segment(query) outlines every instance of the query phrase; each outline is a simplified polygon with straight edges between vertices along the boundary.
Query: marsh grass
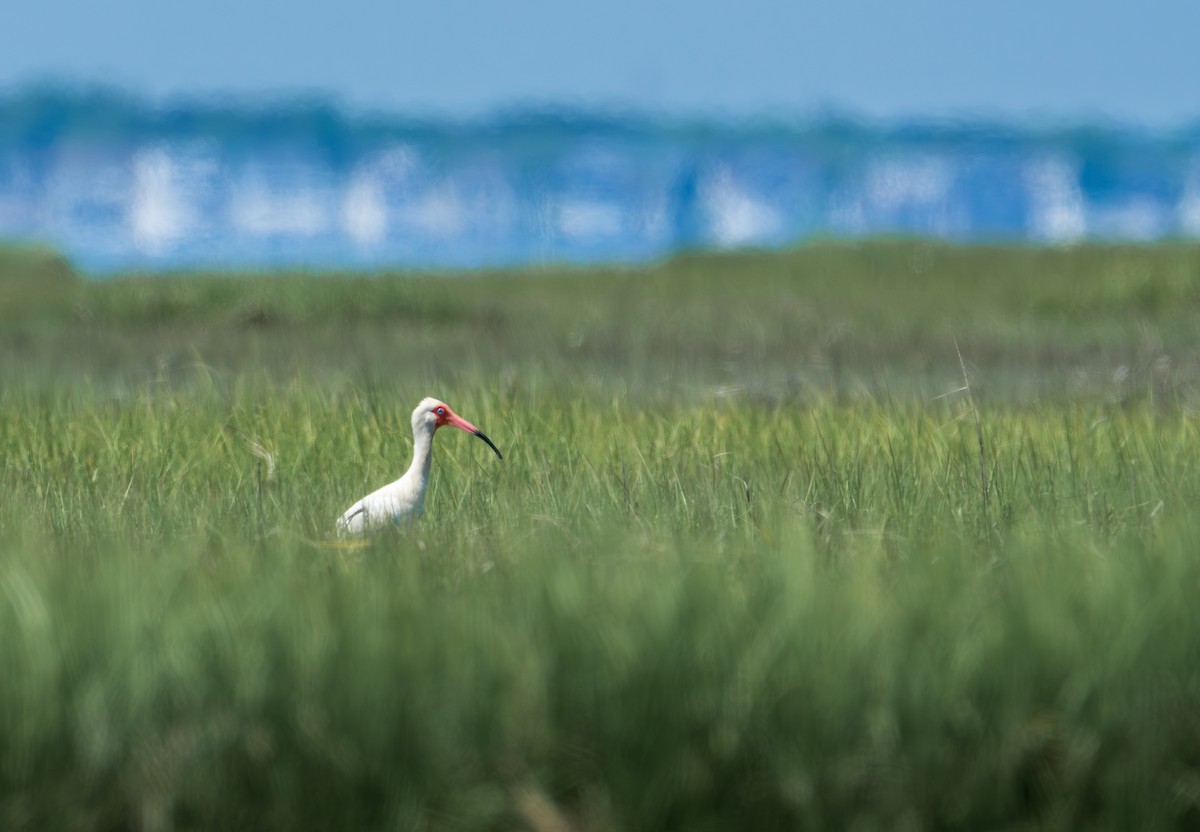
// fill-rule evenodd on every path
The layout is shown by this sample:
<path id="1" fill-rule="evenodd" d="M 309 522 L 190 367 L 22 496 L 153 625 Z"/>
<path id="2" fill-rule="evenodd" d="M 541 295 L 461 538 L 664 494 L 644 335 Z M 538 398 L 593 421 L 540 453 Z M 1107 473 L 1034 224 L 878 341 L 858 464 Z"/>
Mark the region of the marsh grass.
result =
<path id="1" fill-rule="evenodd" d="M 1180 828 L 1200 819 L 1200 585 L 1196 424 L 1191 407 L 1199 341 L 1186 304 L 1200 279 L 1194 248 L 991 251 L 892 244 L 680 260 L 650 270 L 421 278 L 175 276 L 78 285 L 69 304 L 5 325 L 0 423 L 0 824 L 4 829 L 369 828 Z M 464 433 L 439 433 L 426 518 L 418 525 L 350 543 L 333 538 L 333 520 L 351 501 L 402 473 L 410 455 L 409 410 L 427 392 L 442 396 L 497 441 L 505 462 Z M 954 341 L 959 340 L 973 397 L 966 397 Z"/>

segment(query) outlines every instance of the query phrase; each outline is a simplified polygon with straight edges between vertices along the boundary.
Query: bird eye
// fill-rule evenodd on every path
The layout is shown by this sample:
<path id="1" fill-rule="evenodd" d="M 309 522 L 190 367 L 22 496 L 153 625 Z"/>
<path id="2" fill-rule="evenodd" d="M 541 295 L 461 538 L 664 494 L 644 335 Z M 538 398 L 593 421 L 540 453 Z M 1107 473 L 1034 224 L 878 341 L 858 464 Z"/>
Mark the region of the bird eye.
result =
<path id="1" fill-rule="evenodd" d="M 437 415 L 444 416 L 445 414 L 445 408 L 443 407 L 438 407 L 436 410 Z"/>

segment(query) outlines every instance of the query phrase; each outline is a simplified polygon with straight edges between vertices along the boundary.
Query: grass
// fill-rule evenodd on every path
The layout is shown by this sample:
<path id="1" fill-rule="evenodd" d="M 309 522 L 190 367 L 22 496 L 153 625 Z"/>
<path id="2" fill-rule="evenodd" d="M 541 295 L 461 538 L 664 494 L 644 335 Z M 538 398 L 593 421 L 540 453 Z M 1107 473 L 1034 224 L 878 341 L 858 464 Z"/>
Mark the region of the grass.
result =
<path id="1" fill-rule="evenodd" d="M 1200 249 L 1184 246 L 1023 250 L 888 243 L 676 260 L 648 269 L 425 276 L 147 276 L 100 282 L 64 279 L 39 299 L 29 262 L 0 268 L 0 284 L 24 276 L 0 329 L 0 797 L 0 826 L 7 829 L 250 829 L 1189 828 L 1200 819 L 1200 584 L 1196 399 Z M 460 432 L 438 437 L 426 518 L 416 527 L 349 544 L 332 539 L 334 517 L 408 465 L 408 411 L 427 392 L 442 396 L 496 441 L 506 460 Z M 954 342 L 961 347 L 972 395 L 967 399 Z"/>

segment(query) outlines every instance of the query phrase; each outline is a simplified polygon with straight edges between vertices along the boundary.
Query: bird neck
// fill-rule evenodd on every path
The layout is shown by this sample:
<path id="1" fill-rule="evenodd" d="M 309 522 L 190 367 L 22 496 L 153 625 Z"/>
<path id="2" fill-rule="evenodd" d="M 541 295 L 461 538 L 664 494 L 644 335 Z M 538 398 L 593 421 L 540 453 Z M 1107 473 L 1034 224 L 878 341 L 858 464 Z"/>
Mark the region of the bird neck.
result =
<path id="1" fill-rule="evenodd" d="M 428 480 L 431 463 L 431 456 L 433 437 L 433 431 L 416 429 L 414 433 L 414 441 L 413 458 L 407 476 L 417 477 L 423 483 Z"/>

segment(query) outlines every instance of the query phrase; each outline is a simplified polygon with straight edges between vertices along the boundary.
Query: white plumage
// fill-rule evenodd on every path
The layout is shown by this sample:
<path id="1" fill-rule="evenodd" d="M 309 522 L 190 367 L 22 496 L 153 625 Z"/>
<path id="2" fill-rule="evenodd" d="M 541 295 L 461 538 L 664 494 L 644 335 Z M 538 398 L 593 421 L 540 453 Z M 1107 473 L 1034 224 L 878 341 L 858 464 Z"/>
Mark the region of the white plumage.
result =
<path id="1" fill-rule="evenodd" d="M 456 427 L 480 438 L 489 445 L 499 458 L 504 459 L 492 441 L 473 425 L 455 414 L 445 402 L 432 398 L 424 398 L 412 413 L 412 424 L 414 439 L 413 460 L 407 472 L 399 479 L 367 495 L 346 510 L 336 523 L 339 536 L 361 534 L 371 528 L 390 523 L 399 523 L 414 519 L 422 513 L 425 493 L 428 484 L 433 439 L 437 428 L 446 425 Z"/>

